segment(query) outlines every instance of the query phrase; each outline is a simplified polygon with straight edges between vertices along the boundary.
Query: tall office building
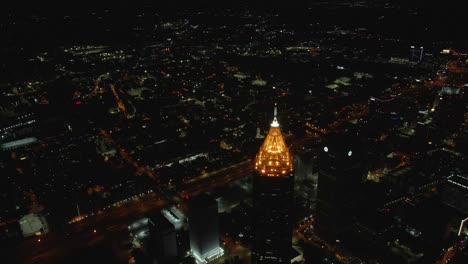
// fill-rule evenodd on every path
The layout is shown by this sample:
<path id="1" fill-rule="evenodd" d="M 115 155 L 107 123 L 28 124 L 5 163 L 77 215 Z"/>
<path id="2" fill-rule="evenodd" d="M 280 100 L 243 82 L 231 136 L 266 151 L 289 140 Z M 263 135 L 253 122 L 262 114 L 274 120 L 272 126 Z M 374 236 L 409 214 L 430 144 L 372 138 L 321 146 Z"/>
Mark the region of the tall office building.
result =
<path id="1" fill-rule="evenodd" d="M 442 87 L 435 99 L 431 110 L 434 123 L 444 130 L 451 131 L 458 128 L 464 121 L 464 116 L 466 112 L 466 104 L 464 98 L 464 92 L 462 88 L 458 87 Z"/>
<path id="2" fill-rule="evenodd" d="M 424 47 L 420 46 L 421 47 L 411 46 L 410 47 L 410 60 L 414 62 L 420 62 L 423 60 L 424 54 Z"/>
<path id="3" fill-rule="evenodd" d="M 189 208 L 188 213 L 189 227 L 190 247 L 193 255 L 197 263 L 206 263 L 222 255 L 224 251 L 220 247 L 218 216 L 218 206 L 216 200 L 207 195 L 202 195 L 189 200 Z"/>
<path id="4" fill-rule="evenodd" d="M 151 254 L 158 264 L 172 263 L 178 256 L 178 249 L 176 229 L 175 225 L 168 220 L 163 214 L 159 213 L 149 218 L 148 224 L 149 228 L 149 233 L 148 252 Z"/>
<path id="5" fill-rule="evenodd" d="M 253 234 L 252 263 L 256 264 L 265 263 L 271 264 L 278 263 L 290 263 L 291 257 L 292 225 L 293 189 L 293 161 L 282 135 L 276 115 L 276 106 L 275 108 L 274 118 L 267 136 L 256 157 L 255 162 L 255 173 L 253 179 L 253 191 L 254 195 L 253 200 Z"/>
<path id="6" fill-rule="evenodd" d="M 317 231 L 321 237 L 327 241 L 331 242 L 339 239 L 338 235 L 352 224 L 353 218 L 356 208 L 360 185 L 366 178 L 365 167 L 363 163 L 364 152 L 356 137 L 348 135 L 331 135 L 326 140 L 319 157 L 319 171 L 317 201 L 316 226 Z"/>

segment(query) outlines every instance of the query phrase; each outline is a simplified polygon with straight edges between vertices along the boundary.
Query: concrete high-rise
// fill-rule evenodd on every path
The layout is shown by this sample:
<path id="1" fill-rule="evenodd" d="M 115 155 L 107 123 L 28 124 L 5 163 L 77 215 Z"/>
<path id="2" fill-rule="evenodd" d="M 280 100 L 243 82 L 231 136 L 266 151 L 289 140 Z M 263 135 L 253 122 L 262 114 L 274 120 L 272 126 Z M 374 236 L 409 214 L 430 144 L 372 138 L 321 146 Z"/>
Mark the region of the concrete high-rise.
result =
<path id="1" fill-rule="evenodd" d="M 266 263 L 270 264 L 279 263 L 283 264 L 291 262 L 292 225 L 293 189 L 293 161 L 282 135 L 276 115 L 276 106 L 274 118 L 269 131 L 255 159 L 255 171 L 253 179 L 253 234 L 252 263 L 257 264 Z"/>
<path id="2" fill-rule="evenodd" d="M 197 262 L 198 263 L 206 263 L 215 258 L 223 254 L 222 248 L 220 248 L 220 244 L 218 216 L 218 206 L 216 200 L 207 195 L 200 195 L 202 196 L 195 197 L 189 200 L 189 206 L 188 215 L 189 227 L 190 247 L 193 255 Z"/>

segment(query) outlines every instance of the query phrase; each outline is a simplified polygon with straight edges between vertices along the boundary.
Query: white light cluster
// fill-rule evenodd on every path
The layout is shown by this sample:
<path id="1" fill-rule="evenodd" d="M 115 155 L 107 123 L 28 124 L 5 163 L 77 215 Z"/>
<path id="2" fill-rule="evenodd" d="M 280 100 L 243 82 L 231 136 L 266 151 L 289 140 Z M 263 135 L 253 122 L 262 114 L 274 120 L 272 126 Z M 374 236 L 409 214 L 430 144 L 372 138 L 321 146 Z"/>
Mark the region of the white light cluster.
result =
<path id="1" fill-rule="evenodd" d="M 352 156 L 353 152 L 351 150 L 350 151 L 349 150 L 347 154 L 348 156 L 348 157 Z M 330 149 L 326 146 L 323 148 L 324 152 L 328 152 L 329 150 Z"/>
<path id="2" fill-rule="evenodd" d="M 205 264 L 220 257 L 224 255 L 224 250 L 220 247 L 216 247 L 218 248 L 215 248 L 206 254 L 205 253 L 206 257 L 204 258 L 198 254 L 198 253 L 193 250 L 191 250 L 191 252 L 195 259 L 197 264 Z"/>

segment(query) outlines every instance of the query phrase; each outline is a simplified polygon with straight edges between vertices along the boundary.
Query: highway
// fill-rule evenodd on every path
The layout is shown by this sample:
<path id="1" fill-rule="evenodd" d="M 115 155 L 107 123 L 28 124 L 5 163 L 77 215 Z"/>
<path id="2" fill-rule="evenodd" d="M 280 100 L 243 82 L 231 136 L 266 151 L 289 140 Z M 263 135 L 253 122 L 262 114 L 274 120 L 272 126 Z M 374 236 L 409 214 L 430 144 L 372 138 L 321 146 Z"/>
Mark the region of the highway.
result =
<path id="1" fill-rule="evenodd" d="M 88 263 L 92 262 L 115 263 L 128 263 L 128 233 L 127 228 L 128 224 L 150 213 L 156 212 L 181 200 L 173 195 L 166 195 L 162 189 L 162 193 L 153 193 L 132 200 L 107 209 L 76 223 L 69 225 L 70 231 L 66 234 L 54 232 L 39 237 L 24 240 L 21 244 L 13 249 L 14 263 L 36 264 L 41 263 Z M 187 182 L 178 191 L 184 196 L 191 197 L 223 187 L 229 183 L 250 175 L 253 171 L 253 165 L 251 159 L 210 173 L 201 175 L 195 179 Z M 290 149 L 298 149 L 310 139 L 306 138 L 301 140 L 296 140 L 290 145 Z M 182 211 L 186 204 L 180 204 Z"/>
<path id="2" fill-rule="evenodd" d="M 163 198 L 159 194 L 153 193 L 141 198 L 137 198 L 129 202 L 101 212 L 82 221 L 70 225 L 69 235 L 52 232 L 43 236 L 24 240 L 12 253 L 17 257 L 13 261 L 17 263 L 33 264 L 38 263 L 89 263 L 93 261 L 107 263 L 128 263 L 128 246 L 126 242 L 128 236 L 127 227 L 129 223 L 142 217 L 148 213 L 156 212 L 173 203 Z M 250 160 L 212 173 L 207 176 L 201 176 L 195 181 L 185 184 L 181 189 L 184 194 L 195 196 L 215 189 L 224 186 L 230 182 L 249 176 L 253 169 Z"/>

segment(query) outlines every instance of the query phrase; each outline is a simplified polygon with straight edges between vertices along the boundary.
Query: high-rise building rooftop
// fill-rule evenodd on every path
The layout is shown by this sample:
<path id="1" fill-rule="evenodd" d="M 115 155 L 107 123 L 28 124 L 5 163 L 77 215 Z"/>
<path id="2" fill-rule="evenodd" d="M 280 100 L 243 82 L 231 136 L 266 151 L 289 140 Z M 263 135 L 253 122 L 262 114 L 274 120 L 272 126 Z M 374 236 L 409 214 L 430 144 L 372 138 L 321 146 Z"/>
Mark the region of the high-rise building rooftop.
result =
<path id="1" fill-rule="evenodd" d="M 281 132 L 277 118 L 277 111 L 275 105 L 274 118 L 269 131 L 256 157 L 255 162 L 255 170 L 260 174 L 264 176 L 277 177 L 285 176 L 289 176 L 293 171 L 293 164 L 292 160 L 291 155 L 287 147 Z"/>

